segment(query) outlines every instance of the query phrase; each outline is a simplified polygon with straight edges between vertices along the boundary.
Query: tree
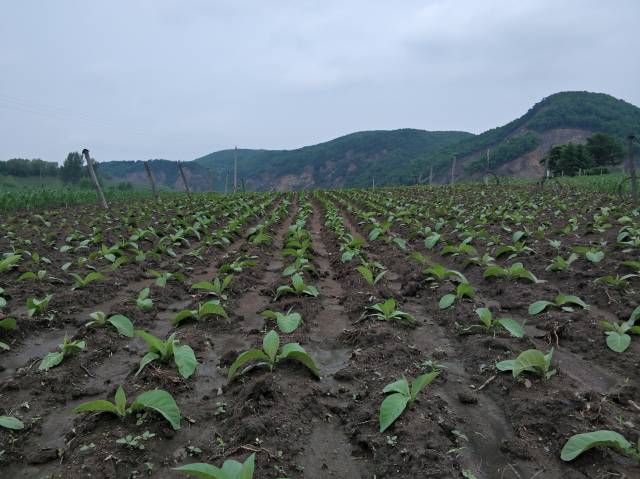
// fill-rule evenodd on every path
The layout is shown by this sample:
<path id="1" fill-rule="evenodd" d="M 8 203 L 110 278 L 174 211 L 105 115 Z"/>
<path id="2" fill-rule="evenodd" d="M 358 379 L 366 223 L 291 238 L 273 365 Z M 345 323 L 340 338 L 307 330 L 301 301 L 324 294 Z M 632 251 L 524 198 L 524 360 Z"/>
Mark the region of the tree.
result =
<path id="1" fill-rule="evenodd" d="M 609 135 L 601 133 L 597 133 L 587 139 L 586 148 L 594 166 L 599 167 L 614 165 L 621 163 L 624 157 L 624 149 L 620 142 L 613 137 Z"/>
<path id="2" fill-rule="evenodd" d="M 70 152 L 65 160 L 63 165 L 60 169 L 60 176 L 64 183 L 78 183 L 84 174 L 83 161 L 79 152 Z"/>
<path id="3" fill-rule="evenodd" d="M 550 149 L 546 156 L 548 169 L 555 175 L 560 175 L 575 176 L 581 169 L 583 170 L 592 166 L 592 160 L 588 154 L 585 146 L 580 144 L 568 143 L 569 144 L 555 146 Z"/>

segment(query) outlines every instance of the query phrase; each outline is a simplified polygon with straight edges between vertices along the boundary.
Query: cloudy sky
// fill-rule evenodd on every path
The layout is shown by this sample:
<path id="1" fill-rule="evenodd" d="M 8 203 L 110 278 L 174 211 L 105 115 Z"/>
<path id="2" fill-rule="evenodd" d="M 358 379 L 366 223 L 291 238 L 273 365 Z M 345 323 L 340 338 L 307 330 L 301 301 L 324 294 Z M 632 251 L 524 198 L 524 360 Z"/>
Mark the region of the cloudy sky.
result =
<path id="1" fill-rule="evenodd" d="M 640 106 L 640 1 L 636 0 L 423 0 L 112 0 L 100 2 L 79 0 L 1 2 L 0 17 L 0 158 L 34 157 L 61 162 L 68 151 L 88 147 L 98 161 L 162 158 L 186 161 L 213 151 L 232 147 L 259 148 L 291 148 L 317 143 L 354 131 L 408 127 L 432 130 L 464 130 L 477 133 L 510 121 L 549 94 L 564 90 L 598 90 Z"/>

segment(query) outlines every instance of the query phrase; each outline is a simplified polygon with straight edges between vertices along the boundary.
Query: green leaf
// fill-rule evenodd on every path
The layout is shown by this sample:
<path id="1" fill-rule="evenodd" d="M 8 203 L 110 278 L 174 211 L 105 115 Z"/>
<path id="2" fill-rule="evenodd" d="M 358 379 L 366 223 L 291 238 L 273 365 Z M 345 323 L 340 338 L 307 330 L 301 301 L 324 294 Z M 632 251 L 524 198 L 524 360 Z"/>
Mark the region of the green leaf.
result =
<path id="1" fill-rule="evenodd" d="M 282 353 L 278 359 L 288 359 L 295 360 L 302 363 L 304 365 L 317 377 L 320 377 L 320 372 L 311 356 L 297 343 L 290 343 L 283 346 Z"/>
<path id="2" fill-rule="evenodd" d="M 115 405 L 120 416 L 124 416 L 126 413 L 126 396 L 124 390 L 120 384 L 117 390 L 115 396 Z"/>
<path id="3" fill-rule="evenodd" d="M 278 334 L 273 330 L 267 333 L 263 339 L 263 350 L 269 358 L 270 363 L 274 363 L 280 344 L 280 340 Z"/>
<path id="4" fill-rule="evenodd" d="M 2 427 L 13 430 L 19 430 L 24 428 L 24 423 L 18 419 L 14 417 L 8 416 L 0 416 L 0 427 Z"/>
<path id="5" fill-rule="evenodd" d="M 175 326 L 179 325 L 179 323 L 188 318 L 194 318 L 195 316 L 194 311 L 188 310 L 181 310 L 171 322 L 172 325 Z"/>
<path id="6" fill-rule="evenodd" d="M 446 309 L 451 306 L 454 302 L 456 298 L 457 297 L 453 294 L 446 294 L 440 299 L 439 304 L 439 309 Z"/>
<path id="7" fill-rule="evenodd" d="M 42 360 L 39 366 L 39 370 L 44 370 L 46 371 L 60 364 L 64 358 L 64 353 L 60 351 L 56 352 L 52 352 L 47 354 Z"/>
<path id="8" fill-rule="evenodd" d="M 531 304 L 528 309 L 528 314 L 530 315 L 534 315 L 538 314 L 543 311 L 549 306 L 554 306 L 554 303 L 548 301 L 542 300 L 541 301 L 537 301 Z"/>
<path id="9" fill-rule="evenodd" d="M 356 268 L 357 271 L 360 272 L 363 277 L 367 282 L 368 284 L 373 285 L 374 281 L 373 273 L 366 267 L 362 265 Z"/>
<path id="10" fill-rule="evenodd" d="M 540 372 L 546 371 L 547 368 L 544 354 L 536 349 L 530 349 L 523 352 L 516 358 L 513 370 L 513 376 L 518 377 L 523 371 Z"/>
<path id="11" fill-rule="evenodd" d="M 163 390 L 154 390 L 143 393 L 137 397 L 136 401 L 132 404 L 131 409 L 135 410 L 142 407 L 154 410 L 163 416 L 170 424 L 174 430 L 180 429 L 180 422 L 181 418 L 179 409 L 172 396 L 167 392 Z"/>
<path id="12" fill-rule="evenodd" d="M 230 367 L 228 374 L 228 379 L 231 380 L 235 375 L 238 369 L 242 366 L 248 362 L 253 360 L 260 359 L 264 361 L 269 362 L 269 358 L 262 350 L 256 349 L 251 349 L 240 354 L 238 357 Z"/>
<path id="13" fill-rule="evenodd" d="M 139 368 L 135 374 L 136 377 L 144 368 L 147 365 L 161 357 L 158 353 L 152 352 L 147 352 L 143 357 L 140 362 Z"/>
<path id="14" fill-rule="evenodd" d="M 188 379 L 194 372 L 198 363 L 193 350 L 189 345 L 182 345 L 174 348 L 174 361 L 182 377 Z"/>
<path id="15" fill-rule="evenodd" d="M 199 309 L 198 314 L 199 317 L 202 318 L 208 315 L 216 315 L 221 316 L 225 318 L 228 318 L 227 314 L 224 309 L 219 303 L 213 300 L 203 304 Z"/>
<path id="16" fill-rule="evenodd" d="M 607 331 L 605 334 L 607 335 L 606 339 L 606 343 L 609 348 L 615 352 L 620 353 L 624 352 L 629 346 L 631 341 L 631 337 L 627 334 L 611 331 Z"/>
<path id="17" fill-rule="evenodd" d="M 93 401 L 85 402 L 76 407 L 73 411 L 74 413 L 93 412 L 107 412 L 112 413 L 119 416 L 125 415 L 120 411 L 116 405 L 107 400 L 95 400 Z"/>
<path id="18" fill-rule="evenodd" d="M 600 430 L 587 433 L 578 434 L 571 437 L 564 446 L 561 452 L 561 459 L 564 461 L 571 461 L 589 449 L 600 446 L 616 448 L 620 449 L 624 451 L 630 449 L 632 446 L 622 435 L 614 431 L 604 430 Z"/>
<path id="19" fill-rule="evenodd" d="M 595 251 L 597 252 L 588 251 L 585 255 L 587 260 L 588 260 L 594 263 L 598 263 L 603 259 L 605 255 L 603 251 Z"/>
<path id="20" fill-rule="evenodd" d="M 302 319 L 300 314 L 294 312 L 286 315 L 280 314 L 276 315 L 276 321 L 279 328 L 283 333 L 287 334 L 291 333 L 296 330 L 301 323 Z"/>
<path id="21" fill-rule="evenodd" d="M 167 344 L 166 342 L 143 330 L 136 330 L 135 335 L 143 339 L 147 344 L 150 352 L 158 353 L 158 356 L 165 357 L 167 353 Z"/>
<path id="22" fill-rule="evenodd" d="M 630 316 L 629 321 L 635 321 L 638 319 L 640 319 L 640 305 L 633 310 L 633 311 Z"/>
<path id="23" fill-rule="evenodd" d="M 297 273 L 292 276 L 292 284 L 295 291 L 298 292 L 302 291 L 305 285 L 303 280 L 300 274 L 298 273 Z"/>
<path id="24" fill-rule="evenodd" d="M 13 318 L 6 318 L 2 320 L 0 320 L 0 329 L 8 330 L 12 330 L 16 329 L 17 325 L 16 320 Z"/>
<path id="25" fill-rule="evenodd" d="M 117 314 L 118 315 L 111 316 L 107 321 L 112 324 L 121 335 L 127 337 L 134 337 L 134 328 L 132 322 L 125 316 Z"/>
<path id="26" fill-rule="evenodd" d="M 515 360 L 503 360 L 505 361 L 501 361 L 496 364 L 496 368 L 501 371 L 513 371 L 515 367 Z"/>
<path id="27" fill-rule="evenodd" d="M 381 404 L 379 415 L 379 431 L 384 432 L 402 413 L 405 409 L 409 401 L 409 397 L 399 393 L 395 393 L 386 397 Z"/>
<path id="28" fill-rule="evenodd" d="M 581 299 L 577 296 L 571 295 L 566 295 L 560 294 L 556 296 L 554 301 L 556 305 L 562 306 L 566 304 L 572 304 L 580 306 L 584 309 L 588 309 L 589 306 Z"/>
<path id="29" fill-rule="evenodd" d="M 491 313 L 489 309 L 485 308 L 478 308 L 475 312 L 479 317 L 482 322 L 487 328 L 491 327 L 492 321 L 493 323 L 493 318 Z"/>
<path id="30" fill-rule="evenodd" d="M 222 470 L 212 465 L 204 463 L 194 463 L 174 468 L 173 470 L 202 479 L 230 479 L 228 475 Z"/>
<path id="31" fill-rule="evenodd" d="M 402 394 L 410 398 L 410 388 L 407 379 L 404 377 L 385 386 L 383 390 L 384 393 L 394 392 Z"/>
<path id="32" fill-rule="evenodd" d="M 521 324 L 514 320 L 510 318 L 502 318 L 495 321 L 502 326 L 513 336 L 521 339 L 524 335 L 524 330 Z"/>
<path id="33" fill-rule="evenodd" d="M 437 243 L 440 239 L 441 235 L 437 233 L 434 233 L 425 239 L 424 244 L 427 249 L 431 250 Z"/>
<path id="34" fill-rule="evenodd" d="M 439 373 L 438 370 L 418 376 L 412 383 L 411 388 L 411 400 L 414 401 L 416 400 L 417 396 L 421 390 L 432 382 L 438 377 Z"/>

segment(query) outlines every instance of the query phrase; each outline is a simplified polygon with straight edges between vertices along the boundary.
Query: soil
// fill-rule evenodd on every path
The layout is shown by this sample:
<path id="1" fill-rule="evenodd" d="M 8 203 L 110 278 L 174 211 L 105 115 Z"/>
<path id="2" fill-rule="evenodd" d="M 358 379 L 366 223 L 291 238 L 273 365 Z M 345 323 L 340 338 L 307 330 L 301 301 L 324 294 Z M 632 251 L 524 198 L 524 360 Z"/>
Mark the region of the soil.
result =
<path id="1" fill-rule="evenodd" d="M 442 206 L 442 197 L 425 188 L 388 191 L 332 192 L 272 196 L 258 214 L 242 216 L 234 201 L 123 205 L 108 216 L 91 207 L 61 209 L 42 216 L 54 218 L 50 226 L 21 214 L 1 220 L 11 234 L 1 238 L 2 251 L 9 251 L 19 237 L 51 261 L 37 266 L 22 261 L 18 268 L 0 276 L 8 303 L 3 314 L 19 318 L 19 328 L 1 335 L 12 350 L 0 353 L 0 401 L 4 413 L 21 418 L 26 428 L 16 431 L 0 430 L 0 471 L 3 478 L 81 478 L 182 477 L 171 468 L 196 461 L 220 465 L 227 458 L 241 459 L 256 453 L 256 478 L 376 478 L 583 479 L 640 477 L 640 466 L 617 451 L 597 448 L 570 463 L 561 462 L 558 451 L 572 434 L 598 429 L 615 429 L 633 442 L 638 440 L 640 342 L 635 338 L 623 356 L 606 348 L 600 320 L 626 320 L 639 301 L 637 280 L 626 292 L 594 284 L 593 279 L 617 271 L 621 262 L 638 255 L 614 247 L 618 227 L 591 234 L 584 220 L 569 236 L 557 233 L 571 216 L 587 217 L 612 203 L 608 197 L 567 192 L 571 210 L 554 217 L 559 199 L 544 197 L 534 220 L 489 221 L 484 229 L 509 245 L 513 231 L 548 222 L 547 234 L 526 239 L 536 253 L 516 258 L 545 283 L 484 279 L 482 267 L 464 265 L 465 256 L 442 256 L 426 248 L 414 221 L 394 221 L 389 234 L 407 240 L 407 251 L 381 239 L 365 242 L 363 254 L 389 270 L 377 285 L 369 285 L 355 268 L 359 261 L 341 262 L 340 238 L 325 223 L 327 211 L 320 199 L 337 207 L 348 233 L 367 239 L 371 224 L 358 213 L 369 212 L 380 221 L 410 205 L 419 224 L 433 226 L 436 216 L 449 220 L 441 235 L 458 244 L 457 216 Z M 106 274 L 107 279 L 73 291 L 67 274 L 61 282 L 16 281 L 24 271 L 43 269 L 53 272 L 80 255 L 88 256 L 81 275 L 109 263 L 90 253 L 129 237 L 134 229 L 154 225 L 160 236 L 188 227 L 201 212 L 215 220 L 206 229 L 219 232 L 235 218 L 242 218 L 240 229 L 225 246 L 208 245 L 204 235 L 174 245 L 175 258 L 164 254 L 139 262 L 132 261 Z M 261 346 L 263 336 L 276 325 L 259 314 L 266 309 L 300 312 L 304 322 L 293 334 L 280 333 L 281 343 L 298 342 L 314 358 L 322 376 L 318 379 L 299 363 L 284 360 L 272 370 L 257 367 L 228 382 L 227 369 L 241 351 Z M 146 345 L 140 338 L 122 338 L 112 328 L 86 328 L 92 311 L 127 315 L 136 327 L 164 338 L 174 330 L 181 342 L 194 348 L 199 364 L 194 376 L 185 381 L 171 364 L 154 363 L 135 375 Z M 158 415 L 120 419 L 108 414 L 73 414 L 73 407 L 93 399 L 111 399 L 120 384 L 130 400 L 155 387 L 171 392 L 180 408 L 183 426 L 176 432 Z M 282 254 L 288 230 L 301 213 L 306 200 L 312 204 L 305 226 L 310 235 L 315 273 L 305 273 L 305 283 L 317 286 L 319 296 L 284 296 L 274 301 L 276 288 L 290 281 L 281 273 L 291 260 Z M 247 256 L 257 263 L 236 273 L 223 303 L 229 317 L 185 321 L 175 330 L 169 322 L 179 310 L 194 308 L 211 297 L 189 285 L 217 276 L 222 265 Z M 379 433 L 378 414 L 384 386 L 404 376 L 413 378 L 435 366 L 441 374 L 385 433 Z M 464 272 L 477 294 L 441 311 L 438 299 L 453 288 L 449 282 L 425 282 L 424 267 L 406 257 L 418 251 L 447 267 Z M 530 374 L 518 380 L 496 370 L 495 363 L 534 346 L 545 351 L 554 346 L 555 378 L 544 381 Z M 573 246 L 608 240 L 605 259 L 594 265 L 580 256 L 569 273 L 551 273 L 545 269 L 556 253 L 547 239 L 562 239 L 563 258 Z M 502 333 L 460 334 L 462 328 L 478 323 L 474 310 L 480 306 L 525 323 L 527 335 L 519 340 Z M 450 205 L 463 204 L 472 218 L 485 205 L 511 204 L 511 211 L 523 211 L 521 189 L 490 191 L 480 202 L 462 188 L 448 192 Z M 551 299 L 559 292 L 579 295 L 591 308 L 568 313 L 554 309 L 529 317 L 527 306 L 537 299 Z M 37 371 L 40 358 L 61 343 L 64 336 L 87 341 L 86 349 L 47 372 Z M 414 326 L 366 317 L 367 307 L 391 297 L 417 320 Z M 54 294 L 46 314 L 27 319 L 25 300 Z M 257 245 L 247 240 L 250 227 L 264 223 L 272 243 Z M 186 273 L 187 279 L 156 286 L 151 270 Z M 86 248 L 66 238 L 76 230 L 88 235 L 99 229 L 103 237 Z M 126 435 L 140 436 L 147 431 L 154 434 L 140 450 L 115 443 Z M 149 286 L 154 307 L 145 311 L 135 307 L 137 293 Z M 291 201 L 281 218 L 268 222 L 285 197 Z M 158 238 L 139 241 L 145 251 L 155 250 Z M 251 205 L 265 201 L 258 195 L 246 195 Z M 63 243 L 80 249 L 60 253 Z M 499 265 L 512 264 L 505 256 L 495 259 Z"/>

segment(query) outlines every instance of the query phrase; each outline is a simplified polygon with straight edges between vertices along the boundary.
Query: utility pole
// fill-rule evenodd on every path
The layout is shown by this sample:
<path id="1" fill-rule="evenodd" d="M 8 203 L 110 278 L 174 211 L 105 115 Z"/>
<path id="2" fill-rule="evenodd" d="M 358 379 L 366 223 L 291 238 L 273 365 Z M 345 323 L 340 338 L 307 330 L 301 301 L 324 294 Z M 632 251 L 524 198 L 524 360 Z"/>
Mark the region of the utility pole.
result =
<path id="1" fill-rule="evenodd" d="M 212 192 L 215 191 L 215 176 L 212 169 L 211 168 L 207 168 L 208 174 L 209 172 L 209 176 L 211 183 L 211 190 Z"/>
<path id="2" fill-rule="evenodd" d="M 372 189 L 375 189 L 375 177 L 372 177 Z"/>
<path id="3" fill-rule="evenodd" d="M 228 186 L 229 172 L 229 168 L 227 168 L 226 171 L 225 182 L 224 191 L 225 195 L 227 194 L 228 190 Z"/>
<path id="4" fill-rule="evenodd" d="M 184 185 L 187 193 L 189 197 L 191 194 L 190 188 L 189 188 L 185 173 L 184 172 L 182 165 L 182 162 L 178 161 L 178 166 Z"/>
<path id="5" fill-rule="evenodd" d="M 245 182 L 244 178 L 241 178 L 242 192 L 244 193 L 246 191 L 245 188 Z"/>
<path id="6" fill-rule="evenodd" d="M 108 205 L 99 183 L 93 167 L 93 162 L 94 160 L 90 157 L 89 150 L 85 148 L 82 150 L 82 154 L 85 158 L 90 175 L 93 181 L 95 187 L 97 191 L 101 204 L 104 209 L 108 209 Z"/>
<path id="7" fill-rule="evenodd" d="M 155 179 L 153 175 L 152 171 L 147 160 L 143 162 L 149 180 L 150 186 L 151 184 L 152 193 L 156 201 L 160 200 L 159 199 L 158 194 L 156 188 Z"/>
<path id="8" fill-rule="evenodd" d="M 236 145 L 234 152 L 234 168 L 233 187 L 233 193 L 237 192 L 237 147 Z"/>
<path id="9" fill-rule="evenodd" d="M 454 155 L 452 159 L 451 178 L 451 184 L 454 184 L 455 178 L 456 157 L 455 155 Z"/>
<path id="10" fill-rule="evenodd" d="M 628 170 L 631 180 L 631 189 L 632 197 L 634 204 L 638 204 L 638 189 L 634 158 L 633 157 L 633 144 L 635 137 L 632 133 L 628 137 Z"/>

